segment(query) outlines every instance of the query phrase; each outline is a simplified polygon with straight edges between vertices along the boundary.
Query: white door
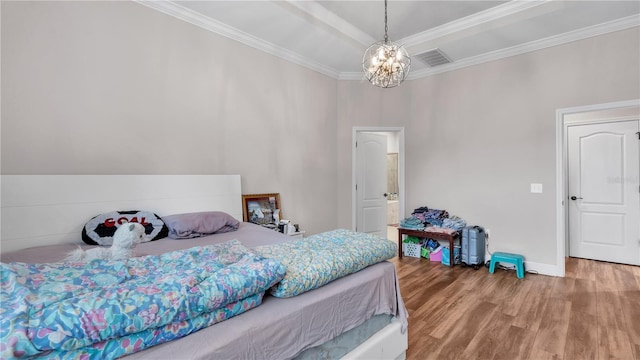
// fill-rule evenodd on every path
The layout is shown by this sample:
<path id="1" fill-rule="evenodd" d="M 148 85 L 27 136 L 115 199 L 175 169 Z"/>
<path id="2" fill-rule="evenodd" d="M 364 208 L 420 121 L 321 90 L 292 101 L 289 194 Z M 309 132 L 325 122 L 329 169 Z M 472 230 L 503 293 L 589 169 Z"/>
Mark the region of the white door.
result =
<path id="1" fill-rule="evenodd" d="M 387 172 L 386 168 L 387 160 L 387 139 L 385 135 L 357 132 L 356 141 L 356 231 L 376 234 L 386 238 L 387 201 L 386 197 L 387 185 Z"/>
<path id="2" fill-rule="evenodd" d="M 640 265 L 640 208 L 639 161 L 640 146 L 638 120 L 622 121 L 568 126 L 568 195 L 570 256 L 620 263 Z"/>

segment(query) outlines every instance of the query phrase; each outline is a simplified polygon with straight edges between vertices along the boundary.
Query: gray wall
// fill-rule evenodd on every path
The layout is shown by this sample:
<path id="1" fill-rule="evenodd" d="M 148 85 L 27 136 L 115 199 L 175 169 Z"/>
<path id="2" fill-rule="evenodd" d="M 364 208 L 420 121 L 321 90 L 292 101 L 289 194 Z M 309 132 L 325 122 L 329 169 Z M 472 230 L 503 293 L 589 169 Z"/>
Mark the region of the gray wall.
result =
<path id="1" fill-rule="evenodd" d="M 640 98 L 639 27 L 408 82 L 395 89 L 379 89 L 361 81 L 337 81 L 131 2 L 55 2 L 15 3 L 2 1 L 2 174 L 241 174 L 244 193 L 281 192 L 284 214 L 313 233 L 339 227 L 351 228 L 351 139 L 353 126 L 405 127 L 406 173 L 406 212 L 423 205 L 444 209 L 492 230 L 490 249 L 523 253 L 530 262 L 556 264 L 555 214 L 555 110 L 560 108 Z M 543 183 L 543 194 L 530 194 L 529 183 Z"/>
<path id="2" fill-rule="evenodd" d="M 336 80 L 282 60 L 132 2 L 8 2 L 2 1 L 2 174 L 241 174 L 244 193 L 280 192 L 284 215 L 311 233 L 336 228 L 334 195 L 336 185 L 335 146 Z"/>
<path id="3" fill-rule="evenodd" d="M 640 98 L 640 29 L 635 28 L 425 78 L 410 81 L 385 93 L 384 102 L 379 91 L 372 90 L 359 82 L 340 82 L 338 109 L 338 147 L 345 150 L 351 144 L 345 133 L 354 125 L 405 126 L 406 176 L 406 214 L 423 205 L 447 210 L 474 224 L 482 225 L 491 230 L 490 251 L 509 251 L 524 254 L 529 262 L 556 265 L 556 109 Z M 351 159 L 343 157 L 338 162 L 339 174 L 344 174 L 351 166 Z M 339 192 L 348 193 L 350 177 L 339 175 Z M 543 183 L 543 194 L 530 194 L 530 183 Z M 348 207 L 346 199 L 340 199 L 340 209 Z M 341 225 L 346 226 L 345 218 L 341 218 Z"/>

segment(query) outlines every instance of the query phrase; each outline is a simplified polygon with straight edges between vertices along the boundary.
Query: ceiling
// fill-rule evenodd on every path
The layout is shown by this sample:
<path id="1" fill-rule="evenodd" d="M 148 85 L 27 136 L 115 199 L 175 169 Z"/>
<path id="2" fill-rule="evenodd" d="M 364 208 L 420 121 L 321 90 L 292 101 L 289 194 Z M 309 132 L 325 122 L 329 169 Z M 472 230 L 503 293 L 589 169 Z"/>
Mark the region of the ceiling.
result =
<path id="1" fill-rule="evenodd" d="M 635 27 L 640 31 L 640 1 L 547 0 L 525 1 L 462 1 L 388 0 L 388 33 L 390 40 L 404 44 L 412 59 L 409 79 L 422 77 L 582 39 L 614 31 Z M 362 54 L 371 44 L 384 39 L 384 1 L 353 0 L 345 1 L 280 0 L 244 1 L 165 1 L 137 0 L 137 2 L 245 44 L 338 79 L 362 79 Z M 447 64 L 430 67 L 421 58 L 421 54 L 437 48 L 452 62 Z"/>

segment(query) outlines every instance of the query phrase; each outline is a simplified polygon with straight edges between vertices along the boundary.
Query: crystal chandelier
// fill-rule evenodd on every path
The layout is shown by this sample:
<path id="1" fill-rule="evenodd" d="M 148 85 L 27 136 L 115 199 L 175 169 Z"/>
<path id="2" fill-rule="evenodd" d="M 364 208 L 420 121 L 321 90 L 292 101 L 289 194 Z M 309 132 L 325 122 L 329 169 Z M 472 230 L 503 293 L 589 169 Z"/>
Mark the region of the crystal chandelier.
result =
<path id="1" fill-rule="evenodd" d="M 401 44 L 396 43 L 389 41 L 388 37 L 387 14 L 387 0 L 385 0 L 385 30 L 384 41 L 380 41 L 373 44 L 365 51 L 363 58 L 362 64 L 365 75 L 368 81 L 373 85 L 384 88 L 389 88 L 397 86 L 404 81 L 408 74 L 410 67 L 411 60 L 407 52 Z"/>

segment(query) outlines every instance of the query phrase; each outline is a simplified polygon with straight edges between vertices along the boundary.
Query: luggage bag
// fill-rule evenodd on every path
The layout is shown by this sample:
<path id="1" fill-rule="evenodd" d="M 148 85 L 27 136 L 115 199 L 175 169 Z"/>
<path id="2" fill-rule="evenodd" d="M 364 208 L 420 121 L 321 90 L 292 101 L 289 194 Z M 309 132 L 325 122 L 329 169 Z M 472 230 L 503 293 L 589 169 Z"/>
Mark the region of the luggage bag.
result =
<path id="1" fill-rule="evenodd" d="M 476 271 L 480 267 L 478 266 L 484 264 L 485 246 L 486 234 L 483 228 L 479 226 L 469 226 L 462 229 L 462 238 L 461 242 L 462 252 L 461 258 L 462 266 L 473 266 Z"/>

